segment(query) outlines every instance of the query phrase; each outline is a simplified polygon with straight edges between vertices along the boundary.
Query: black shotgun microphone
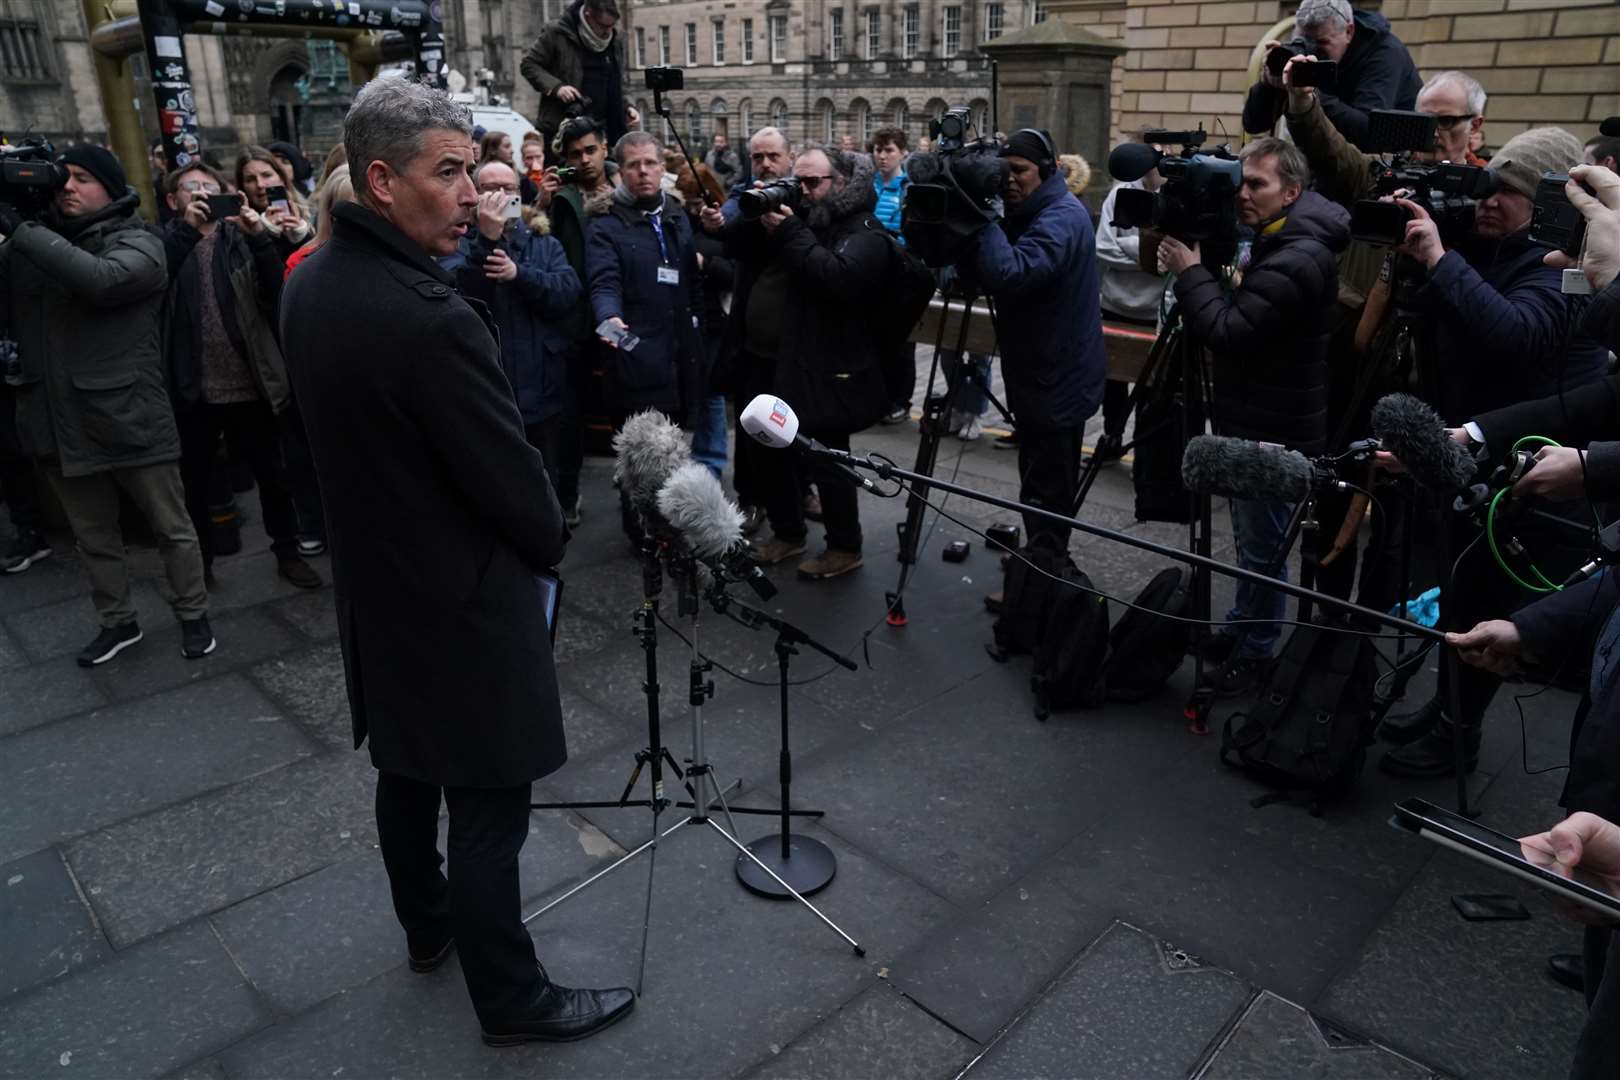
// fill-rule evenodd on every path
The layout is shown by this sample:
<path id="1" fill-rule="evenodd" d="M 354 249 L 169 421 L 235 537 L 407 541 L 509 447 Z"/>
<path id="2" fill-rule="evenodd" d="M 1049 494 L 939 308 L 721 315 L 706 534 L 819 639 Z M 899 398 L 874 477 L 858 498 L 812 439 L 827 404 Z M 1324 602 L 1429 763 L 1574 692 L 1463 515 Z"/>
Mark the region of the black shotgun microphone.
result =
<path id="1" fill-rule="evenodd" d="M 1384 396 L 1374 405 L 1371 415 L 1371 427 L 1382 448 L 1400 460 L 1416 483 L 1423 487 L 1450 495 L 1466 489 L 1475 474 L 1476 464 L 1468 449 L 1451 439 L 1440 417 L 1429 405 L 1410 395 L 1397 393 Z"/>
<path id="2" fill-rule="evenodd" d="M 1279 445 L 1214 435 L 1198 435 L 1189 440 L 1182 462 L 1182 479 L 1187 488 L 1195 493 L 1247 499 L 1278 499 L 1296 502 L 1306 497 L 1318 481 L 1317 470 L 1305 455 Z"/>

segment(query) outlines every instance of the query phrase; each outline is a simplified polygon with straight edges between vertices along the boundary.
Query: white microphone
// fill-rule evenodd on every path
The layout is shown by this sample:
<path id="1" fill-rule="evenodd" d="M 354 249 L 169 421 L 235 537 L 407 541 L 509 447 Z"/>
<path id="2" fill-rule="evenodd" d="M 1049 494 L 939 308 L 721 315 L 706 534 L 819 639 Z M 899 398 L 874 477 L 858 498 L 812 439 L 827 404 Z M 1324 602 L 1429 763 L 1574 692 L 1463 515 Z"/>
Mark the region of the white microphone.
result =
<path id="1" fill-rule="evenodd" d="M 872 481 L 853 470 L 847 463 L 848 453 L 831 449 L 799 432 L 799 420 L 790 405 L 773 395 L 763 394 L 755 397 L 744 409 L 739 419 L 743 431 L 765 446 L 775 449 L 794 447 L 811 454 L 834 460 L 857 485 L 868 491 L 877 491 Z"/>

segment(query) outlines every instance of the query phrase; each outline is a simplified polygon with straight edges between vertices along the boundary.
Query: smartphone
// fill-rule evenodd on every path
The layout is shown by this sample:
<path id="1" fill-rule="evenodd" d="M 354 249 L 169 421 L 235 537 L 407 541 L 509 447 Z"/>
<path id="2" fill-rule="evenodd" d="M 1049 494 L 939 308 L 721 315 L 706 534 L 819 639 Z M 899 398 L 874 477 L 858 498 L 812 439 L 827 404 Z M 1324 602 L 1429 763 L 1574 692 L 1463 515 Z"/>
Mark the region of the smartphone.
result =
<path id="1" fill-rule="evenodd" d="M 560 612 L 560 601 L 563 585 L 563 581 L 556 569 L 548 572 L 535 575 L 536 585 L 546 618 L 552 644 L 555 645 Z"/>
<path id="2" fill-rule="evenodd" d="M 631 351 L 638 345 L 640 340 L 638 336 L 608 320 L 604 320 L 596 329 L 597 335 L 606 340 L 620 350 L 626 352 Z"/>
<path id="3" fill-rule="evenodd" d="M 1538 183 L 1534 199 L 1532 219 L 1529 236 L 1532 241 L 1556 248 L 1573 257 L 1580 254 L 1586 228 L 1586 218 L 1568 199 L 1565 186 L 1570 178 L 1566 173 L 1546 172 Z"/>
<path id="4" fill-rule="evenodd" d="M 290 212 L 291 206 L 286 186 L 277 185 L 265 189 L 270 208 Z"/>
<path id="5" fill-rule="evenodd" d="M 1291 79 L 1295 87 L 1332 87 L 1336 85 L 1338 64 L 1334 61 L 1314 60 L 1316 61 L 1303 61 L 1293 65 Z"/>
<path id="6" fill-rule="evenodd" d="M 212 220 L 217 222 L 238 215 L 241 211 L 243 203 L 243 196 L 239 193 L 229 193 L 225 194 L 211 194 L 204 196 Z"/>
<path id="7" fill-rule="evenodd" d="M 521 217 L 521 200 L 519 196 L 510 196 L 509 201 L 503 209 L 502 214 L 503 219 L 509 221 L 516 220 Z"/>
<path id="8" fill-rule="evenodd" d="M 1518 840 L 1417 798 L 1410 798 L 1396 804 L 1391 824 L 1496 868 L 1615 920 L 1620 920 L 1620 899 L 1611 894 L 1598 879 L 1577 869 L 1570 878 L 1532 863 L 1525 857 Z"/>

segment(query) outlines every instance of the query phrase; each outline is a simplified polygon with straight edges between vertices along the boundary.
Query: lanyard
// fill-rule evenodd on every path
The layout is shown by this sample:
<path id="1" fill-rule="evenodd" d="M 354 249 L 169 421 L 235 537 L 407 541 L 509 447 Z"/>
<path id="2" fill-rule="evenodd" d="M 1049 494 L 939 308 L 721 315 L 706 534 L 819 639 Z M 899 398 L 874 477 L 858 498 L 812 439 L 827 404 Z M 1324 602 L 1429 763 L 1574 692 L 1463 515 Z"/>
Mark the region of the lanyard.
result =
<path id="1" fill-rule="evenodd" d="M 657 238 L 663 263 L 667 265 L 671 262 L 665 239 L 664 229 L 661 218 L 661 212 L 649 212 L 647 216 L 649 220 Z"/>

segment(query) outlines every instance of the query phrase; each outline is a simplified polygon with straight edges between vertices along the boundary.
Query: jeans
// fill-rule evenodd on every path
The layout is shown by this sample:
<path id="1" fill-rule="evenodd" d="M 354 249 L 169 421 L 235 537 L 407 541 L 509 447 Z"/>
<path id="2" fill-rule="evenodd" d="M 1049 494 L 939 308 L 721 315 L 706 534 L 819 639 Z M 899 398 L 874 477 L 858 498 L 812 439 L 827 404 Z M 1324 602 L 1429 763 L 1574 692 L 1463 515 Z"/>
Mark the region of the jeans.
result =
<path id="1" fill-rule="evenodd" d="M 1287 563 L 1282 558 L 1282 545 L 1292 513 L 1292 507 L 1286 501 L 1271 499 L 1232 499 L 1230 503 L 1232 526 L 1237 545 L 1238 564 L 1241 568 L 1265 574 L 1281 581 L 1287 581 Z M 1228 620 L 1276 620 L 1285 617 L 1286 594 L 1246 582 L 1238 582 L 1235 604 L 1227 616 Z M 1282 634 L 1280 625 L 1273 623 L 1243 626 L 1234 631 L 1238 639 L 1237 655 L 1246 658 L 1269 658 Z"/>
<path id="2" fill-rule="evenodd" d="M 728 460 L 728 422 L 726 400 L 723 396 L 709 396 L 697 408 L 692 439 L 692 456 L 694 460 L 708 467 L 718 480 L 721 476 Z"/>
<path id="3" fill-rule="evenodd" d="M 969 353 L 961 367 L 961 381 L 956 393 L 954 412 L 964 416 L 979 417 L 984 415 L 988 408 L 988 396 L 986 390 L 990 382 L 991 358 L 986 355 Z"/>

